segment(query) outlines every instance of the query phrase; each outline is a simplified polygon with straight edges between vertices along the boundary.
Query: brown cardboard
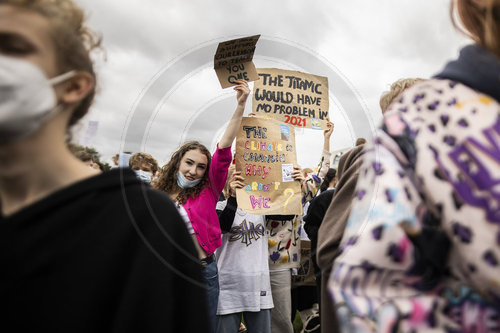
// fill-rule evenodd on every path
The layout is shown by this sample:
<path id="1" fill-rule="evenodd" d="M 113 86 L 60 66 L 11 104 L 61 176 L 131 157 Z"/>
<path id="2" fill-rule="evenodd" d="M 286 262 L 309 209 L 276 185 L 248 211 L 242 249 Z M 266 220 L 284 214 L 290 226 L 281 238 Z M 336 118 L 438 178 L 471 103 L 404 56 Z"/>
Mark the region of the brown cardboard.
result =
<path id="1" fill-rule="evenodd" d="M 259 79 L 255 66 L 252 61 L 257 42 L 260 36 L 261 35 L 257 35 L 248 37 L 236 39 L 219 43 L 214 59 L 214 68 L 221 84 L 222 88 L 226 88 L 235 85 L 234 81 L 238 79 L 244 79 L 249 82 L 254 81 Z"/>
<path id="2" fill-rule="evenodd" d="M 287 174 L 296 163 L 295 134 L 293 126 L 279 122 L 275 120 L 252 117 L 244 117 L 241 123 L 236 140 L 236 152 L 235 156 L 236 170 L 240 171 L 245 180 L 245 187 L 236 191 L 238 206 L 246 212 L 259 215 L 289 215 L 302 214 L 302 198 L 301 185 L 299 181 L 295 181 Z"/>
<path id="3" fill-rule="evenodd" d="M 267 118 L 272 118 L 292 125 L 298 127 L 303 127 L 317 129 L 326 129 L 329 106 L 329 97 L 328 78 L 321 76 L 300 72 L 273 68 L 260 68 L 256 70 L 261 79 L 254 83 L 252 103 L 252 110 L 258 117 Z"/>

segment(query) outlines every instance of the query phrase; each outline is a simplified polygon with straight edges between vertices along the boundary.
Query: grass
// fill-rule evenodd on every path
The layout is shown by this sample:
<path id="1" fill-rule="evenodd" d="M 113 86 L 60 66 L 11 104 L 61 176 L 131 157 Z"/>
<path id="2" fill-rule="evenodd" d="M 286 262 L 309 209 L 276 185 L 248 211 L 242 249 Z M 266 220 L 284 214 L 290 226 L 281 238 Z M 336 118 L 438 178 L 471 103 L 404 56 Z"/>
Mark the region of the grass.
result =
<path id="1" fill-rule="evenodd" d="M 299 312 L 297 311 L 294 319 L 293 324 L 294 333 L 300 333 L 303 328 L 303 324 L 300 317 Z"/>

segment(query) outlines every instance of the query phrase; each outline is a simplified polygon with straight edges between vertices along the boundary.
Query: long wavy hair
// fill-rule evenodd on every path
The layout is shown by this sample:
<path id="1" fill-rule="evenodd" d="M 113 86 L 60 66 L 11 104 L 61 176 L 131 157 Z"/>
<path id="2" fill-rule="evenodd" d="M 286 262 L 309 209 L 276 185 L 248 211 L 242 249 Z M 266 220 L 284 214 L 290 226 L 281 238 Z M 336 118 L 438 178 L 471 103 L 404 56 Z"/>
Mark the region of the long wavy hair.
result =
<path id="1" fill-rule="evenodd" d="M 326 174 L 322 183 L 320 186 L 320 191 L 322 192 L 326 191 L 329 187 L 331 181 L 335 178 L 337 171 L 336 169 L 330 168 L 329 169 Z"/>
<path id="2" fill-rule="evenodd" d="M 456 28 L 471 38 L 477 43 L 490 51 L 500 57 L 500 0 L 452 0 L 450 8 L 450 15 L 453 23 Z M 457 18 L 462 23 L 462 27 L 457 22 Z"/>
<path id="3" fill-rule="evenodd" d="M 159 178 L 152 184 L 154 188 L 161 190 L 169 194 L 179 192 L 179 193 L 175 199 L 178 203 L 183 204 L 190 198 L 194 198 L 198 196 L 202 190 L 209 182 L 208 172 L 210 168 L 211 160 L 211 155 L 208 149 L 203 145 L 197 141 L 190 141 L 181 146 L 176 152 L 174 152 L 169 162 L 161 168 Z M 187 152 L 193 150 L 198 150 L 207 157 L 207 167 L 200 183 L 192 188 L 186 188 L 184 189 L 178 186 L 177 181 L 177 174 L 179 169 L 180 163 L 186 152 Z"/>

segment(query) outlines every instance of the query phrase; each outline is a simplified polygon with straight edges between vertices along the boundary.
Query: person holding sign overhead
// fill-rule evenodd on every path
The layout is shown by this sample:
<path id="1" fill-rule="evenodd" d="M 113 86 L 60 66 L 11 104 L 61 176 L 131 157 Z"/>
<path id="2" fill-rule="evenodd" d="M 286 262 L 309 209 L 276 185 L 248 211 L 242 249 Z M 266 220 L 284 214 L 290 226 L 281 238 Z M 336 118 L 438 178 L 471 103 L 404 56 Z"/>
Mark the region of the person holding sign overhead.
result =
<path id="1" fill-rule="evenodd" d="M 162 169 L 160 175 L 154 185 L 158 189 L 166 192 L 176 203 L 177 208 L 184 219 L 189 232 L 198 251 L 199 261 L 203 267 L 203 273 L 207 290 L 210 323 L 214 332 L 219 292 L 218 273 L 214 252 L 221 244 L 221 232 L 215 207 L 226 181 L 229 166 L 232 160 L 231 145 L 236 136 L 244 112 L 245 104 L 250 92 L 247 81 L 237 79 L 234 89 L 236 91 L 237 107 L 218 145 L 216 152 L 212 156 L 206 147 L 198 142 L 187 142 L 174 153 L 169 161 Z"/>

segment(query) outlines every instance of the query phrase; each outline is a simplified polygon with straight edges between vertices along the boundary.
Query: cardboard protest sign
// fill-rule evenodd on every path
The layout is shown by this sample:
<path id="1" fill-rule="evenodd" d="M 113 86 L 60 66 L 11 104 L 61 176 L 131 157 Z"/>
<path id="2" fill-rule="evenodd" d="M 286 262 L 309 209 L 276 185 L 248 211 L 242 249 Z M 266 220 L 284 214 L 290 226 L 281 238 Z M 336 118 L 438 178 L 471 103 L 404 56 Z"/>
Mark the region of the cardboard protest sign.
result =
<path id="1" fill-rule="evenodd" d="M 249 213 L 260 215 L 289 215 L 302 214 L 301 194 L 301 184 L 292 177 L 293 167 L 296 163 L 295 138 L 294 128 L 290 125 L 281 123 L 275 120 L 252 117 L 244 117 L 241 123 L 236 142 L 236 152 L 235 156 L 236 170 L 240 171 L 245 180 L 245 187 L 236 191 L 238 207 Z"/>
<path id="2" fill-rule="evenodd" d="M 260 36 L 259 34 L 254 36 L 226 41 L 219 44 L 214 59 L 214 68 L 221 84 L 222 88 L 226 88 L 235 85 L 234 81 L 238 79 L 243 79 L 247 81 L 254 81 L 259 79 L 255 66 L 252 61 L 257 42 Z"/>
<path id="3" fill-rule="evenodd" d="M 299 127 L 305 127 L 315 129 L 326 129 L 329 105 L 329 98 L 328 79 L 324 77 L 296 71 L 292 71 L 272 68 L 260 68 L 256 70 L 261 79 L 255 82 L 253 91 L 252 110 L 258 117 L 271 118 Z"/>

